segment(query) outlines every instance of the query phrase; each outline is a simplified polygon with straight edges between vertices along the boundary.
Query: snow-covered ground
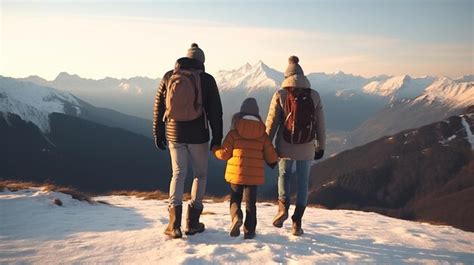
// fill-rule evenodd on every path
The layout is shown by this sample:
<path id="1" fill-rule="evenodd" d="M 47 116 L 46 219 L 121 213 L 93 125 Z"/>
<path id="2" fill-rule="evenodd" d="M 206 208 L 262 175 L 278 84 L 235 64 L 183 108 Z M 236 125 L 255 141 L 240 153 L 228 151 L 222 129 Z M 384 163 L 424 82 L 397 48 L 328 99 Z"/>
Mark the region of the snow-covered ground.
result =
<path id="1" fill-rule="evenodd" d="M 381 263 L 386 264 L 415 263 L 441 264 L 450 263 L 474 264 L 474 233 L 465 232 L 448 226 L 438 226 L 389 218 L 377 214 L 343 210 L 328 210 L 308 208 L 303 223 L 305 234 L 299 238 L 290 234 L 290 221 L 281 229 L 273 228 L 271 220 L 276 210 L 276 205 L 259 202 L 257 234 L 255 239 L 232 238 L 228 236 L 229 217 L 228 212 L 228 203 L 206 203 L 205 214 L 201 218 L 208 228 L 204 233 L 181 239 L 167 239 L 162 233 L 168 220 L 166 201 L 146 200 L 123 196 L 111 196 L 94 198 L 110 203 L 93 205 L 71 199 L 69 195 L 42 191 L 39 187 L 16 192 L 0 191 L 0 264 L 17 263 L 55 264 L 59 263 L 128 264 L 187 264 L 232 263 L 257 264 L 280 263 L 308 264 L 321 263 Z M 55 197 L 63 201 L 63 207 L 57 206 L 51 202 Z"/>

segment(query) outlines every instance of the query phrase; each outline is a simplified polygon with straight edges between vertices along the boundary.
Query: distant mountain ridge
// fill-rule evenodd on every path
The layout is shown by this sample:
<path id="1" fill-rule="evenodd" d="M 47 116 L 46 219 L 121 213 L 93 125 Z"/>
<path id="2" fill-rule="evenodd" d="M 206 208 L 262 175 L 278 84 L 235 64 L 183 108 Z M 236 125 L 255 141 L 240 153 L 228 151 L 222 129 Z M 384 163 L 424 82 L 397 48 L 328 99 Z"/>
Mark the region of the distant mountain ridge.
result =
<path id="1" fill-rule="evenodd" d="M 96 122 L 103 125 L 125 129 L 151 138 L 151 121 L 128 115 L 109 109 L 96 107 L 88 103 L 66 91 L 60 90 L 26 81 L 20 81 L 16 79 L 4 77 L 0 76 L 0 112 L 7 113 L 12 113 L 19 116 L 25 121 L 31 122 L 40 128 L 43 133 L 50 133 L 50 127 L 49 115 L 53 113 L 60 113 Z"/>
<path id="2" fill-rule="evenodd" d="M 130 115 L 137 116 L 142 118 L 151 119 L 151 108 L 160 79 L 154 79 L 146 77 L 133 77 L 128 79 L 124 78 L 116 78 L 108 77 L 96 80 L 81 77 L 76 74 L 70 74 L 62 71 L 54 80 L 49 81 L 37 76 L 31 76 L 17 80 L 31 82 L 42 86 L 46 86 L 67 91 L 84 100 L 96 106 L 113 109 Z"/>
<path id="3" fill-rule="evenodd" d="M 393 76 L 383 75 L 367 78 L 338 71 L 334 73 L 306 73 L 314 89 L 322 94 L 329 93 L 335 93 L 342 90 L 354 90 L 358 92 L 383 96 L 399 96 L 395 99 L 406 98 L 414 98 L 427 93 L 442 90 L 448 90 L 452 83 L 474 83 L 474 75 L 467 75 L 454 79 L 447 77 L 435 77 L 431 76 L 415 77 L 408 75 Z M 144 77 L 121 78 L 121 79 L 108 77 L 96 80 L 81 77 L 75 74 L 70 74 L 66 72 L 61 72 L 52 82 L 35 75 L 18 79 L 71 92 L 74 92 L 79 97 L 82 90 L 92 93 L 114 92 L 119 93 L 125 93 L 129 95 L 141 95 L 145 93 L 155 93 L 160 79 Z M 231 70 L 219 70 L 215 76 L 219 89 L 224 91 L 238 89 L 242 89 L 250 91 L 261 89 L 278 89 L 284 78 L 283 73 L 270 67 L 260 60 L 254 65 L 247 63 L 237 69 Z M 428 92 L 426 89 L 433 86 L 437 89 L 432 88 Z"/>
<path id="4" fill-rule="evenodd" d="M 407 75 L 400 76 L 395 76 L 385 80 L 373 81 L 364 86 L 361 90 L 365 93 L 374 94 L 382 96 L 391 97 L 391 100 L 399 99 L 404 98 L 413 98 L 418 96 L 422 94 L 423 92 L 435 79 L 434 77 L 429 77 L 413 78 Z"/>
<path id="5" fill-rule="evenodd" d="M 456 79 L 429 76 L 417 77 L 406 75 L 394 76 L 382 75 L 368 78 L 339 71 L 334 73 L 306 73 L 312 87 L 320 93 L 325 111 L 327 128 L 330 134 L 346 135 L 328 146 L 332 153 L 365 143 L 387 134 L 391 134 L 409 128 L 418 127 L 461 112 L 463 108 L 472 104 L 474 75 L 466 75 Z M 32 82 L 65 90 L 95 105 L 117 110 L 124 113 L 151 120 L 155 93 L 160 80 L 143 77 L 138 77 L 127 79 L 105 78 L 97 80 L 83 78 L 62 72 L 54 81 L 48 81 L 36 76 L 31 76 L 26 79 Z M 224 128 L 229 128 L 231 116 L 239 110 L 240 104 L 245 97 L 255 97 L 260 107 L 261 116 L 265 119 L 273 93 L 279 88 L 283 78 L 283 73 L 268 66 L 262 60 L 254 64 L 247 63 L 236 69 L 221 71 L 214 74 L 219 88 L 224 109 Z"/>
<path id="6" fill-rule="evenodd" d="M 460 114 L 468 106 L 474 105 L 474 81 L 468 81 L 472 78 L 468 76 L 453 80 L 444 77 L 435 79 L 432 84 L 427 87 L 422 94 L 415 98 L 409 99 L 403 99 L 390 103 L 390 105 L 382 109 L 363 123 L 351 133 L 349 140 L 350 146 L 357 146 L 379 138 L 388 135 L 404 130 L 417 127 L 437 121 L 441 119 L 445 119 L 451 116 Z"/>

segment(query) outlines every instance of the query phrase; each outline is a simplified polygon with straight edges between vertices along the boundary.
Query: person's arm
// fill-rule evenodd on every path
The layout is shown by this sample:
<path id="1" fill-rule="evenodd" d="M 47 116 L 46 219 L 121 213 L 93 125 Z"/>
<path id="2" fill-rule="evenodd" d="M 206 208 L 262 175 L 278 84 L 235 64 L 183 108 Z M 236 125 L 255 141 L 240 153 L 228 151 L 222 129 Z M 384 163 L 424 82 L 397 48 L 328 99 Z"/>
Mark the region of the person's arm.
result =
<path id="1" fill-rule="evenodd" d="M 273 140 L 278 129 L 281 117 L 280 117 L 282 112 L 280 102 L 280 96 L 278 92 L 279 91 L 275 92 L 272 98 L 269 109 L 266 121 L 266 132 L 269 137 L 270 141 L 274 141 Z"/>
<path id="2" fill-rule="evenodd" d="M 269 137 L 267 136 L 265 136 L 264 149 L 264 158 L 267 164 L 272 168 L 274 168 L 276 165 L 278 161 L 278 155 Z"/>
<path id="3" fill-rule="evenodd" d="M 316 97 L 317 99 L 315 108 L 316 126 L 316 138 L 318 142 L 317 148 L 320 150 L 325 150 L 326 139 L 325 120 L 323 107 L 321 97 L 320 99 L 319 93 L 316 92 Z"/>
<path id="4" fill-rule="evenodd" d="M 209 84 L 207 96 L 207 103 L 205 107 L 207 118 L 208 118 L 212 133 L 211 150 L 213 146 L 220 146 L 223 136 L 223 124 L 222 115 L 223 117 L 222 105 L 217 85 L 215 79 L 209 75 L 210 79 Z"/>
<path id="5" fill-rule="evenodd" d="M 232 131 L 227 134 L 227 135 L 221 147 L 214 146 L 212 149 L 214 154 L 217 159 L 222 160 L 228 160 L 232 157 L 234 144 L 234 140 L 232 135 Z"/>
<path id="6" fill-rule="evenodd" d="M 155 96 L 155 99 L 153 111 L 153 134 L 155 141 L 156 146 L 161 149 L 165 149 L 166 138 L 165 135 L 165 123 L 163 119 L 166 107 L 165 105 L 166 89 L 166 85 L 168 78 L 168 72 L 161 80 Z"/>

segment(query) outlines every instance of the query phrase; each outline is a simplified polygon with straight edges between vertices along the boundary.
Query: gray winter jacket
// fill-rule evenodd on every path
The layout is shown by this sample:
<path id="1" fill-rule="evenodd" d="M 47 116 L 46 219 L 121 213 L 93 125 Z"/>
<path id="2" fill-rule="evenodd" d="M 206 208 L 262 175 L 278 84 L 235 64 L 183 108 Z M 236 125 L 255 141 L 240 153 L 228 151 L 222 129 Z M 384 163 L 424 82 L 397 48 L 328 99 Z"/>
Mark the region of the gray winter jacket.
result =
<path id="1" fill-rule="evenodd" d="M 272 141 L 276 134 L 276 142 L 275 140 L 276 149 L 280 158 L 296 160 L 313 160 L 316 149 L 325 149 L 325 140 L 326 136 L 325 131 L 325 124 L 323 106 L 318 92 L 313 89 L 311 93 L 315 107 L 315 114 L 317 127 L 316 132 L 316 141 L 303 144 L 293 144 L 286 142 L 283 138 L 283 130 L 279 129 L 283 126 L 283 107 L 288 91 L 284 89 L 281 89 L 274 93 L 270 106 L 268 115 L 266 121 L 266 131 Z"/>

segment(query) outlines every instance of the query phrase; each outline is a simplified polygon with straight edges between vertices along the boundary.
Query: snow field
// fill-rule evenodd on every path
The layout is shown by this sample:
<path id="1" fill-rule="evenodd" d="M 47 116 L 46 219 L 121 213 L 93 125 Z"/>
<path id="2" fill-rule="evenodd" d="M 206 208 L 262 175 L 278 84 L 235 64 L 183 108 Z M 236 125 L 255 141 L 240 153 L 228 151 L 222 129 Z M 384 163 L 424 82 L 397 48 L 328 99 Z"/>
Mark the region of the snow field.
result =
<path id="1" fill-rule="evenodd" d="M 303 220 L 304 236 L 296 237 L 290 234 L 291 220 L 287 221 L 281 230 L 272 226 L 271 221 L 277 209 L 276 204 L 258 203 L 258 216 L 257 235 L 255 239 L 231 238 L 228 234 L 230 219 L 228 212 L 228 202 L 218 203 L 207 202 L 201 219 L 206 225 L 206 232 L 181 239 L 169 239 L 162 234 L 168 220 L 167 201 L 143 200 L 135 197 L 119 196 L 95 197 L 110 204 L 91 204 L 74 200 L 69 195 L 42 191 L 39 187 L 16 192 L 0 191 L 0 264 L 19 263 L 52 264 L 65 263 L 183 264 L 233 263 L 254 264 L 265 264 L 286 263 L 290 264 L 339 263 L 379 263 L 390 264 L 411 263 L 434 264 L 457 263 L 474 264 L 474 234 L 447 226 L 438 226 L 395 219 L 372 213 L 343 210 L 327 210 L 308 207 Z M 52 203 L 54 197 L 63 201 L 63 208 Z"/>

